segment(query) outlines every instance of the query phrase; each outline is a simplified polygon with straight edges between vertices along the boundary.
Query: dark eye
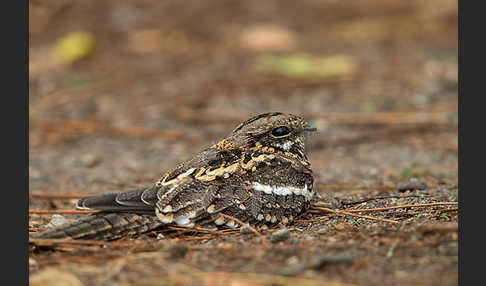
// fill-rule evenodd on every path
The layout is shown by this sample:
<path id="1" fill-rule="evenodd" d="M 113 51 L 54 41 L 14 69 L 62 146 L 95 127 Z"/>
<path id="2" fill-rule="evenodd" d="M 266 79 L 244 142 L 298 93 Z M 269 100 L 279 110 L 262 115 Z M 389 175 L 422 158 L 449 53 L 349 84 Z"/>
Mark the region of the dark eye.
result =
<path id="1" fill-rule="evenodd" d="M 272 135 L 275 137 L 282 137 L 287 135 L 290 134 L 290 129 L 288 127 L 284 126 L 280 126 L 272 130 Z"/>

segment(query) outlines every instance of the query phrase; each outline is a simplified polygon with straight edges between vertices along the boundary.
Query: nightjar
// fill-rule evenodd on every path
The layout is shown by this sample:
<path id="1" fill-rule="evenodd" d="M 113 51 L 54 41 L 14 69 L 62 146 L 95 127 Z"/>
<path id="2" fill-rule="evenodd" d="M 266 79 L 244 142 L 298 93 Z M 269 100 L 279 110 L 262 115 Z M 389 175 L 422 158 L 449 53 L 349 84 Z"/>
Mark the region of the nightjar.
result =
<path id="1" fill-rule="evenodd" d="M 61 238 L 114 240 L 125 236 L 143 233 L 171 223 L 185 226 L 204 225 L 238 227 L 238 222 L 228 217 L 257 226 L 263 224 L 270 226 L 278 224 L 289 224 L 297 216 L 306 211 L 313 196 L 313 175 L 305 152 L 304 141 L 306 133 L 317 130 L 299 116 L 277 112 L 257 115 L 245 121 L 238 126 L 224 139 L 200 152 L 190 159 L 168 172 L 151 187 L 119 193 L 113 193 L 80 199 L 77 205 L 77 209 L 92 209 L 101 211 L 75 221 L 32 235 L 31 238 Z"/>

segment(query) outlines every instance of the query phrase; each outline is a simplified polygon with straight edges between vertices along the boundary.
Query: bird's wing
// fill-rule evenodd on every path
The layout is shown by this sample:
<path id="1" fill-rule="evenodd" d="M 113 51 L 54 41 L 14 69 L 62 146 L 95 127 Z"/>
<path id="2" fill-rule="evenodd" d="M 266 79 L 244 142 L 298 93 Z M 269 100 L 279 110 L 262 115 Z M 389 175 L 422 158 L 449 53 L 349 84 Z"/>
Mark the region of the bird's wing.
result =
<path id="1" fill-rule="evenodd" d="M 170 181 L 179 183 L 180 180 L 175 179 L 188 171 L 190 165 L 203 166 L 205 163 L 204 159 L 217 159 L 217 151 L 211 148 L 200 153 L 189 161 L 183 163 L 165 175 L 158 183 L 151 187 L 118 193 L 112 193 L 80 199 L 77 204 L 77 209 L 87 209 L 109 211 L 126 211 L 138 213 L 155 212 L 155 206 L 159 196 L 173 189 L 173 184 L 164 184 L 164 182 Z"/>
<path id="2" fill-rule="evenodd" d="M 212 176 L 206 174 L 207 166 L 220 166 L 224 162 L 230 164 L 239 158 L 230 152 L 221 152 L 213 148 L 209 148 L 199 153 L 190 160 L 183 163 L 168 173 L 152 187 L 148 188 L 118 193 L 112 193 L 80 199 L 77 205 L 77 209 L 89 209 L 116 212 L 149 213 L 155 214 L 157 209 L 161 215 L 159 217 L 162 222 L 170 223 L 173 222 L 180 224 L 191 224 L 194 218 L 198 218 L 204 213 L 203 209 L 219 190 L 219 186 L 212 186 L 214 182 L 211 181 Z M 164 214 L 169 214 L 165 218 Z"/>
<path id="3" fill-rule="evenodd" d="M 112 212 L 120 211 L 140 213 L 154 213 L 156 193 L 160 188 L 154 186 L 150 188 L 128 191 L 120 193 L 111 193 L 98 196 L 83 198 L 79 200 L 76 207 L 79 209 L 87 209 L 109 211 L 114 211 Z"/>

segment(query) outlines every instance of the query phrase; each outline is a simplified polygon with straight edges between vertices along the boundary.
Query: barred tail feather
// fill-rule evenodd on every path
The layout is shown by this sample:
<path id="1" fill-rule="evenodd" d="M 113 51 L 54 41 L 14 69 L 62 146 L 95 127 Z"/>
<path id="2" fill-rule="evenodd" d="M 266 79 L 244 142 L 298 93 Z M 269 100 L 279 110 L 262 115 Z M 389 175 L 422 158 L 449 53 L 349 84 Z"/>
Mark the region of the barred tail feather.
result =
<path id="1" fill-rule="evenodd" d="M 163 224 L 155 215 L 149 215 L 129 213 L 99 212 L 72 222 L 57 226 L 57 227 L 31 235 L 31 238 L 61 238 L 84 239 L 91 239 L 114 240 L 125 236 L 143 233 L 157 228 Z"/>

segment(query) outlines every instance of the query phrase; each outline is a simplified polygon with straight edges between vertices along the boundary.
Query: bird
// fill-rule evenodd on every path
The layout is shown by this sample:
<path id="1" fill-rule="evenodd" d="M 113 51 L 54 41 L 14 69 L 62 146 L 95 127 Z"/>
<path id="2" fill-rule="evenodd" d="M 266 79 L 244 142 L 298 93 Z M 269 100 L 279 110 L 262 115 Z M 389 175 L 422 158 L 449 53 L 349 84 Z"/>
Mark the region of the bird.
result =
<path id="1" fill-rule="evenodd" d="M 166 173 L 150 187 L 83 198 L 77 202 L 76 209 L 93 210 L 99 211 L 79 219 L 31 235 L 30 238 L 59 238 L 103 240 L 108 241 L 144 233 L 171 224 L 186 226 L 228 227 L 237 228 L 242 223 L 251 225 L 272 227 L 280 224 L 286 226 L 308 209 L 314 194 L 313 186 L 314 176 L 306 154 L 304 141 L 309 133 L 318 130 L 301 116 L 279 112 L 269 112 L 254 116 L 238 125 L 228 136 L 204 149 Z"/>

